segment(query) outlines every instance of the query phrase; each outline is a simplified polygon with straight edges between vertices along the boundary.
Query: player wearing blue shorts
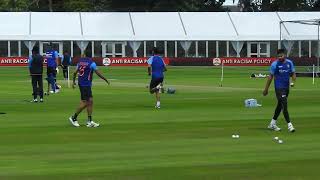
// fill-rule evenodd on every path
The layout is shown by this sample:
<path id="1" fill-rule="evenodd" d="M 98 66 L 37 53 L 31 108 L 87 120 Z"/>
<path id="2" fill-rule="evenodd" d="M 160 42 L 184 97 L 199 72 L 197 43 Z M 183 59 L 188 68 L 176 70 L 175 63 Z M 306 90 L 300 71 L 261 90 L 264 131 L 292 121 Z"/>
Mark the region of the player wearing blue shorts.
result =
<path id="1" fill-rule="evenodd" d="M 163 82 L 164 78 L 164 72 L 167 71 L 166 66 L 162 58 L 158 55 L 159 53 L 157 49 L 158 48 L 153 48 L 153 56 L 150 57 L 147 62 L 148 64 L 148 75 L 153 77 L 152 78 L 149 87 L 150 93 L 153 94 L 155 93 L 156 99 L 156 104 L 155 108 L 159 109 L 160 107 L 160 91 L 162 87 L 161 86 Z"/>
<path id="2" fill-rule="evenodd" d="M 281 111 L 283 111 L 283 114 L 288 125 L 288 129 L 290 132 L 294 132 L 295 130 L 290 119 L 288 109 L 288 100 L 289 90 L 290 86 L 293 87 L 296 80 L 295 68 L 294 67 L 293 62 L 285 57 L 285 50 L 281 49 L 280 48 L 277 52 L 278 58 L 277 60 L 273 62 L 270 68 L 270 75 L 266 84 L 265 89 L 263 92 L 264 97 L 268 94 L 268 90 L 273 79 L 274 77 L 274 84 L 277 100 L 277 106 L 275 110 L 274 115 L 268 127 L 270 129 L 275 131 L 279 131 L 281 130 L 277 125 L 277 120 L 279 116 Z M 290 77 L 292 77 L 292 81 L 290 84 Z"/>
<path id="3" fill-rule="evenodd" d="M 76 84 L 75 82 L 77 73 L 78 75 L 78 84 L 80 91 L 81 95 L 81 99 L 80 104 L 76 111 L 74 115 L 69 118 L 70 121 L 73 126 L 78 127 L 80 126 L 77 120 L 78 115 L 82 112 L 83 109 L 87 108 L 88 118 L 88 120 L 86 126 L 89 127 L 99 127 L 99 124 L 92 121 L 93 102 L 92 89 L 91 91 L 92 84 L 92 80 L 93 72 L 95 72 L 98 76 L 109 84 L 110 84 L 108 80 L 98 71 L 96 63 L 90 58 L 86 58 L 84 54 L 81 59 L 80 59 L 73 77 L 73 87 L 74 89 Z"/>
<path id="4" fill-rule="evenodd" d="M 55 93 L 59 92 L 59 88 L 56 83 L 56 78 L 58 62 L 59 55 L 58 57 L 58 52 L 52 49 L 51 45 L 49 43 L 49 50 L 47 51 L 45 56 L 47 60 L 47 78 L 48 82 L 51 86 L 51 93 Z"/>

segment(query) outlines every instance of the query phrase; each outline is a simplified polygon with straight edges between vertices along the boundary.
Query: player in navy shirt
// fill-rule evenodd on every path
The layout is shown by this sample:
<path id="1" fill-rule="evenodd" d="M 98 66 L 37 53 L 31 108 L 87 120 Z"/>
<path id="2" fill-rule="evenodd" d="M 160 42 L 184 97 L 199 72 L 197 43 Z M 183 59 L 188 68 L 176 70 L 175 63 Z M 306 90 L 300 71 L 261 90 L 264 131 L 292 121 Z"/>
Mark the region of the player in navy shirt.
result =
<path id="1" fill-rule="evenodd" d="M 99 124 L 92 121 L 93 99 L 91 87 L 92 87 L 92 80 L 93 72 L 95 72 L 98 76 L 109 84 L 110 84 L 108 80 L 98 71 L 96 63 L 90 58 L 85 57 L 85 55 L 82 55 L 82 57 L 77 65 L 77 69 L 74 73 L 73 80 L 73 88 L 74 88 L 76 84 L 75 82 L 77 73 L 78 75 L 78 83 L 81 95 L 81 99 L 80 104 L 76 111 L 74 115 L 69 118 L 69 119 L 73 126 L 78 127 L 80 126 L 77 120 L 77 116 L 81 113 L 83 109 L 87 108 L 88 116 L 87 127 L 97 127 L 100 125 Z"/>
<path id="2" fill-rule="evenodd" d="M 51 93 L 55 93 L 59 92 L 59 87 L 57 87 L 56 80 L 57 68 L 58 64 L 58 60 L 59 56 L 58 57 L 58 52 L 52 49 L 51 45 L 49 43 L 49 49 L 50 50 L 46 51 L 46 56 L 45 54 L 47 61 L 47 78 L 48 82 L 51 86 L 52 91 L 51 92 Z"/>
<path id="3" fill-rule="evenodd" d="M 149 77 L 151 74 L 152 78 L 149 86 L 150 90 L 150 93 L 153 94 L 155 93 L 156 97 L 156 106 L 155 106 L 158 110 L 160 107 L 160 91 L 162 87 L 161 86 L 163 82 L 164 78 L 164 71 L 167 71 L 166 66 L 162 58 L 158 55 L 159 53 L 157 48 L 153 48 L 153 56 L 150 57 L 147 62 L 148 64 L 148 71 Z"/>
<path id="4" fill-rule="evenodd" d="M 288 129 L 290 132 L 294 132 L 295 130 L 290 120 L 289 114 L 288 111 L 287 98 L 288 100 L 289 90 L 290 86 L 293 87 L 296 79 L 295 69 L 292 61 L 286 58 L 285 56 L 285 52 L 283 49 L 279 49 L 277 53 L 278 57 L 278 59 L 272 63 L 271 67 L 270 68 L 270 75 L 266 84 L 265 89 L 263 92 L 264 97 L 268 94 L 268 90 L 273 79 L 274 77 L 274 84 L 277 100 L 277 106 L 275 110 L 274 115 L 268 127 L 268 128 L 276 131 L 280 131 L 281 130 L 277 125 L 276 123 L 282 109 L 286 122 L 288 123 Z M 290 84 L 290 77 L 292 77 L 292 81 Z"/>

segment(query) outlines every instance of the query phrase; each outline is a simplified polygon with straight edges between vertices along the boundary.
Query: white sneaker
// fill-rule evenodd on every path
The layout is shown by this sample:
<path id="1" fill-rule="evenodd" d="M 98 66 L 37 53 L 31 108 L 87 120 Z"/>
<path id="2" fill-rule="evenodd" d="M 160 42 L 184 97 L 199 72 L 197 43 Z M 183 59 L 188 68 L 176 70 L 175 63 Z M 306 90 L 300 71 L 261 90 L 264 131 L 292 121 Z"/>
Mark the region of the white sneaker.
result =
<path id="1" fill-rule="evenodd" d="M 74 120 L 72 116 L 68 118 L 70 119 L 69 120 L 74 127 L 80 127 L 80 126 L 77 120 Z"/>
<path id="2" fill-rule="evenodd" d="M 159 108 L 161 107 L 156 105 L 155 108 L 157 109 L 161 109 Z"/>
<path id="3" fill-rule="evenodd" d="M 288 128 L 289 132 L 295 132 L 295 129 L 292 124 L 287 126 L 289 127 Z"/>
<path id="4" fill-rule="evenodd" d="M 51 94 L 56 93 L 54 91 L 50 90 L 50 92 Z"/>
<path id="5" fill-rule="evenodd" d="M 268 129 L 270 129 L 276 131 L 281 131 L 281 127 L 280 129 L 276 124 L 269 124 Z"/>
<path id="6" fill-rule="evenodd" d="M 42 97 L 40 100 L 41 104 L 43 101 Z"/>
<path id="7" fill-rule="evenodd" d="M 31 99 L 31 102 L 36 103 L 39 101 L 37 99 L 33 99 L 32 101 Z"/>
<path id="8" fill-rule="evenodd" d="M 100 124 L 96 123 L 93 121 L 89 122 L 88 121 L 86 126 L 90 128 L 95 128 L 100 126 Z"/>

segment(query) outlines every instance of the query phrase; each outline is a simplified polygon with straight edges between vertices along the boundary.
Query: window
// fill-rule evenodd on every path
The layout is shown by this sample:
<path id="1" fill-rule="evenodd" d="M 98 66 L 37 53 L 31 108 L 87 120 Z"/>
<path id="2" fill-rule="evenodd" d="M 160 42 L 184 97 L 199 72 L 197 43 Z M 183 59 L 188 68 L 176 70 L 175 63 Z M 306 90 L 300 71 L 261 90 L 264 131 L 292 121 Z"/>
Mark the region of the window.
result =
<path id="1" fill-rule="evenodd" d="M 68 52 L 70 56 L 71 54 L 71 42 L 70 41 L 67 41 L 63 42 L 63 50 L 64 52 Z"/>
<path id="2" fill-rule="evenodd" d="M 206 41 L 198 41 L 198 57 L 206 57 Z"/>
<path id="3" fill-rule="evenodd" d="M 164 56 L 164 41 L 157 41 L 156 44 L 157 49 L 159 50 L 159 54 L 162 56 Z"/>
<path id="4" fill-rule="evenodd" d="M 278 41 L 271 41 L 270 44 L 270 57 L 277 57 L 278 43 Z"/>
<path id="5" fill-rule="evenodd" d="M 292 57 L 299 57 L 299 45 L 298 41 L 293 41 L 293 43 L 289 56 Z"/>
<path id="6" fill-rule="evenodd" d="M 301 57 L 309 57 L 309 41 L 301 41 Z"/>
<path id="7" fill-rule="evenodd" d="M 237 48 L 237 44 L 235 48 L 233 47 L 232 42 L 229 42 L 229 57 L 237 57 L 237 51 L 234 49 Z M 237 43 L 236 41 L 235 43 Z"/>
<path id="8" fill-rule="evenodd" d="M 217 56 L 216 51 L 216 41 L 209 41 L 208 44 L 208 56 L 212 58 Z"/>
<path id="9" fill-rule="evenodd" d="M 18 57 L 19 55 L 19 45 L 18 41 L 10 41 L 10 53 L 11 57 Z"/>
<path id="10" fill-rule="evenodd" d="M 97 57 L 102 57 L 102 47 L 101 43 L 103 42 L 100 41 L 95 41 L 94 44 L 94 56 Z"/>
<path id="11" fill-rule="evenodd" d="M 313 57 L 317 57 L 318 55 L 317 51 L 318 53 L 318 42 L 316 41 L 312 41 L 311 44 L 311 56 Z"/>
<path id="12" fill-rule="evenodd" d="M 7 57 L 8 55 L 8 41 L 0 41 L 0 57 Z"/>
<path id="13" fill-rule="evenodd" d="M 154 41 L 147 41 L 146 44 L 146 53 L 147 57 L 151 56 L 152 55 L 152 51 L 154 47 Z"/>
<path id="14" fill-rule="evenodd" d="M 144 57 L 144 42 L 141 42 L 139 49 L 137 51 L 137 57 Z"/>
<path id="15" fill-rule="evenodd" d="M 133 51 L 128 42 L 127 45 L 125 47 L 125 56 L 128 57 L 133 57 L 134 55 L 133 56 Z M 141 45 L 143 45 L 142 43 Z"/>
<path id="16" fill-rule="evenodd" d="M 87 46 L 85 50 L 85 53 L 87 57 L 92 57 L 92 42 L 90 41 Z"/>
<path id="17" fill-rule="evenodd" d="M 77 44 L 77 43 L 75 40 L 73 43 L 73 57 L 81 57 L 81 50 Z"/>
<path id="18" fill-rule="evenodd" d="M 227 45 L 226 41 L 219 41 L 219 57 L 226 57 L 227 55 Z"/>
<path id="19" fill-rule="evenodd" d="M 167 44 L 167 57 L 175 57 L 175 41 L 168 41 Z"/>

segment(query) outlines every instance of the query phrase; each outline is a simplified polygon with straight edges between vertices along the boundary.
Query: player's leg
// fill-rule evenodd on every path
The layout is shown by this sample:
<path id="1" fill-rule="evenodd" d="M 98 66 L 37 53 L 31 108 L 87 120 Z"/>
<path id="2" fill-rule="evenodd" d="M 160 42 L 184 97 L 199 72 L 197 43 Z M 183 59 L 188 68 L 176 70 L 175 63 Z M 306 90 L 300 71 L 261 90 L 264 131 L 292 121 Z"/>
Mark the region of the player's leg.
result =
<path id="1" fill-rule="evenodd" d="M 160 92 L 162 87 L 163 79 L 164 78 L 159 78 L 157 82 L 156 81 L 157 86 L 156 87 L 157 91 L 155 92 L 156 94 L 156 106 L 155 107 L 159 109 L 160 109 Z"/>
<path id="2" fill-rule="evenodd" d="M 67 73 L 68 69 L 68 66 L 63 66 L 63 75 L 65 80 L 67 80 L 68 76 L 67 78 L 68 75 L 68 71 Z"/>
<path id="3" fill-rule="evenodd" d="M 159 91 L 161 90 L 159 90 L 155 92 L 156 100 L 156 104 L 155 108 L 160 109 L 160 92 Z"/>
<path id="4" fill-rule="evenodd" d="M 40 77 L 39 75 L 37 80 L 38 86 L 38 91 L 40 98 L 40 102 L 43 102 L 43 79 L 41 74 Z"/>
<path id="5" fill-rule="evenodd" d="M 93 104 L 93 100 L 91 87 L 86 87 L 88 101 L 87 99 L 87 112 L 88 116 L 87 127 L 99 127 L 99 124 L 95 122 L 92 120 Z"/>
<path id="6" fill-rule="evenodd" d="M 86 99 L 84 87 L 79 86 L 81 96 L 81 100 L 79 105 L 78 108 L 77 108 L 75 113 L 70 118 L 69 116 L 69 120 L 73 126 L 78 127 L 80 126 L 77 120 L 78 115 L 87 107 L 87 101 Z"/>
<path id="7" fill-rule="evenodd" d="M 31 78 L 33 91 L 32 96 L 33 94 L 33 101 L 31 102 L 38 102 L 37 97 L 37 80 L 35 75 L 32 75 Z"/>
<path id="8" fill-rule="evenodd" d="M 274 112 L 274 115 L 268 127 L 270 129 L 275 131 L 279 131 L 282 129 L 277 126 L 277 120 L 280 114 L 283 107 L 280 99 L 281 97 L 281 92 L 280 90 L 276 90 L 277 105 Z"/>
<path id="9" fill-rule="evenodd" d="M 54 71 L 52 67 L 48 67 L 47 70 L 47 75 L 48 81 L 51 87 L 51 91 L 49 92 L 54 93 L 55 93 L 56 89 L 54 78 L 54 73 L 53 75 Z"/>
<path id="10" fill-rule="evenodd" d="M 295 132 L 295 129 L 292 124 L 289 116 L 288 107 L 288 100 L 289 90 L 283 90 L 281 101 L 283 108 L 283 114 L 288 125 L 288 130 L 291 132 Z"/>

